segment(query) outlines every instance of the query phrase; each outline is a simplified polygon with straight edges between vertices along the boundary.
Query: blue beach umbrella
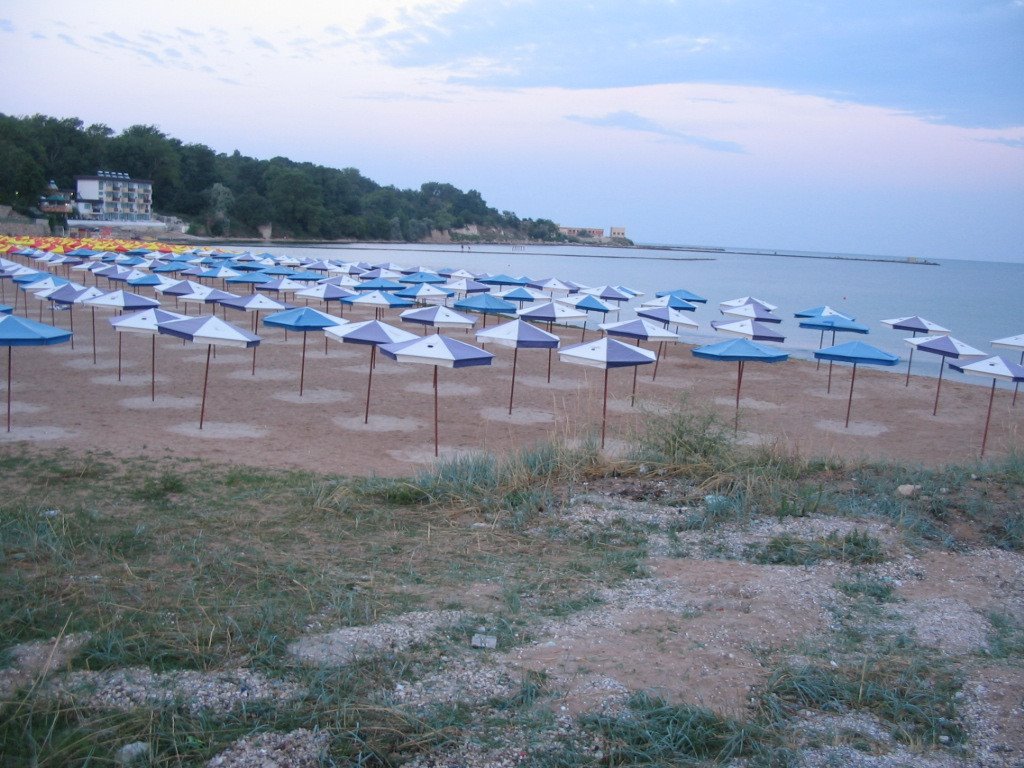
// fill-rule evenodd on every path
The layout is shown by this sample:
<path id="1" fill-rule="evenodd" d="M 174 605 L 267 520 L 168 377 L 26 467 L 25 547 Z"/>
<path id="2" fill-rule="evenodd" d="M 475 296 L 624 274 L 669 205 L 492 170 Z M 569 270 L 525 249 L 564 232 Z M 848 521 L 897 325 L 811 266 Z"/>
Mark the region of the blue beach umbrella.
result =
<path id="1" fill-rule="evenodd" d="M 121 312 L 128 311 L 139 311 L 160 306 L 159 301 L 130 292 L 122 290 L 118 290 L 109 292 L 84 300 L 83 304 L 90 307 L 92 316 L 91 320 L 93 365 L 97 363 L 96 334 L 95 322 L 96 320 L 95 311 L 97 307 L 115 308 Z"/>
<path id="2" fill-rule="evenodd" d="M 636 347 L 608 337 L 604 337 L 595 341 L 578 344 L 558 350 L 559 357 L 563 362 L 604 369 L 604 386 L 601 434 L 601 448 L 605 445 L 607 417 L 608 373 L 611 368 L 631 367 L 635 368 L 640 365 L 650 364 L 656 361 L 654 353 L 642 348 Z M 636 378 L 634 375 L 634 387 L 631 397 L 635 397 Z"/>
<path id="3" fill-rule="evenodd" d="M 776 363 L 788 360 L 788 355 L 771 349 L 746 338 L 740 338 L 695 348 L 690 352 L 697 358 L 730 362 L 737 362 L 738 366 L 737 383 L 735 399 L 736 407 L 734 421 L 734 434 L 738 429 L 738 421 L 741 389 L 744 370 L 746 362 Z"/>
<path id="4" fill-rule="evenodd" d="M 823 348 L 823 339 L 825 331 L 832 331 L 831 344 L 835 346 L 836 332 L 846 332 L 862 334 L 869 334 L 869 328 L 865 325 L 858 323 L 844 315 L 834 312 L 827 314 L 823 311 L 822 314 L 806 317 L 799 322 L 799 327 L 820 330 L 819 349 Z M 830 361 L 830 376 L 832 363 Z M 825 306 L 823 310 L 828 310 Z M 820 365 L 820 359 L 817 364 Z"/>
<path id="5" fill-rule="evenodd" d="M 364 424 L 368 422 L 372 381 L 372 375 L 376 362 L 376 350 L 380 345 L 411 341 L 417 339 L 416 335 L 376 320 L 362 322 L 324 328 L 325 335 L 345 343 L 361 344 L 370 346 L 370 357 L 364 419 Z"/>
<path id="6" fill-rule="evenodd" d="M 446 278 L 435 272 L 430 272 L 421 270 L 399 277 L 398 281 L 402 283 L 421 284 L 440 284 L 446 282 Z"/>
<path id="7" fill-rule="evenodd" d="M 252 332 L 256 333 L 259 322 L 259 312 L 264 311 L 278 312 L 293 309 L 294 305 L 274 299 L 263 293 L 254 293 L 247 295 L 223 300 L 220 306 L 253 313 L 253 317 L 251 326 Z M 252 350 L 252 368 L 251 375 L 255 376 L 258 345 L 253 345 Z"/>
<path id="8" fill-rule="evenodd" d="M 518 310 L 516 314 L 521 318 L 535 322 L 543 322 L 548 324 L 548 331 L 551 332 L 554 322 L 565 323 L 577 320 L 583 320 L 587 319 L 587 313 L 572 306 L 552 301 Z"/>
<path id="9" fill-rule="evenodd" d="M 399 362 L 407 362 L 433 365 L 434 428 L 435 457 L 439 454 L 438 367 L 457 368 L 484 365 L 490 365 L 493 358 L 492 354 L 474 346 L 439 334 L 429 336 L 407 341 L 382 345 L 380 349 L 383 354 Z"/>
<path id="10" fill-rule="evenodd" d="M 476 333 L 477 342 L 482 343 L 492 342 L 504 346 L 511 346 L 514 350 L 508 413 L 512 414 L 518 353 L 520 348 L 533 349 L 548 349 L 548 381 L 550 381 L 550 372 L 551 350 L 557 348 L 560 342 L 559 337 L 534 326 L 527 322 L 520 319 L 516 319 L 488 329 L 482 329 Z"/>
<path id="11" fill-rule="evenodd" d="M 490 275 L 480 278 L 479 282 L 490 285 L 506 286 L 510 287 L 519 286 L 525 286 L 529 284 L 529 280 L 523 278 L 510 276 L 506 274 L 501 273 L 496 275 Z"/>
<path id="12" fill-rule="evenodd" d="M 581 294 L 580 296 L 557 299 L 560 303 L 567 304 L 587 313 L 587 319 L 591 311 L 595 311 L 606 316 L 615 309 L 597 297 L 592 295 Z M 586 320 L 584 320 L 581 336 L 581 344 L 585 338 L 586 326 Z"/>
<path id="13" fill-rule="evenodd" d="M 655 292 L 655 296 L 659 298 L 667 296 L 673 296 L 691 303 L 707 303 L 707 299 L 683 288 Z"/>
<path id="14" fill-rule="evenodd" d="M 300 369 L 299 396 L 302 396 L 304 388 L 304 371 L 306 355 L 307 333 L 312 330 L 322 330 L 328 327 L 347 324 L 347 320 L 307 307 L 301 307 L 266 316 L 263 320 L 264 324 L 302 332 L 302 352 Z"/>
<path id="15" fill-rule="evenodd" d="M 354 287 L 356 291 L 363 292 L 380 291 L 389 292 L 401 290 L 405 287 L 403 284 L 386 278 L 376 278 L 365 281 Z"/>
<path id="16" fill-rule="evenodd" d="M 411 299 L 420 304 L 443 302 L 453 295 L 454 291 L 443 287 L 427 283 L 416 283 L 408 286 L 400 290 L 393 292 L 395 296 Z"/>
<path id="17" fill-rule="evenodd" d="M 199 424 L 199 430 L 203 428 L 206 404 L 211 353 L 215 345 L 250 348 L 260 344 L 260 337 L 226 322 L 212 314 L 178 320 L 174 320 L 158 324 L 158 332 L 198 344 L 208 344 L 203 383 Z"/>
<path id="18" fill-rule="evenodd" d="M 773 315 L 771 311 L 766 309 L 760 303 L 749 303 L 744 305 L 723 307 L 720 310 L 723 315 L 748 319 L 764 323 L 781 323 L 782 319 L 777 316 Z"/>
<path id="19" fill-rule="evenodd" d="M 358 295 L 355 291 L 343 286 L 332 283 L 322 283 L 307 287 L 295 293 L 295 298 L 301 298 L 305 300 L 314 299 L 322 302 L 326 304 L 330 302 L 338 302 L 339 306 L 343 307 L 342 300 L 346 298 L 350 298 Z"/>
<path id="20" fill-rule="evenodd" d="M 995 356 L 965 364 L 955 363 L 948 363 L 951 368 L 965 374 L 992 377 L 992 383 L 981 448 L 980 457 L 984 457 L 996 385 L 998 380 L 1003 380 L 1017 384 L 1024 381 L 1024 366 L 1009 361 L 999 356 Z"/>
<path id="21" fill-rule="evenodd" d="M 498 314 L 515 315 L 517 307 L 512 303 L 491 294 L 479 293 L 458 301 L 454 303 L 455 309 L 476 312 L 484 315 L 484 327 L 486 327 L 487 314 Z"/>
<path id="22" fill-rule="evenodd" d="M 660 322 L 667 328 L 669 325 L 682 326 L 689 328 L 698 328 L 698 323 L 685 315 L 683 311 L 666 306 L 662 307 L 647 307 L 641 306 L 635 313 L 640 317 L 642 317 Z"/>
<path id="23" fill-rule="evenodd" d="M 118 334 L 118 381 L 121 381 L 121 334 L 125 332 L 149 334 L 151 338 L 151 401 L 155 401 L 155 379 L 156 339 L 159 323 L 177 320 L 187 319 L 186 315 L 155 308 L 150 308 L 128 315 L 124 315 L 107 319 Z"/>
<path id="24" fill-rule="evenodd" d="M 943 334 L 923 337 L 914 337 L 904 340 L 915 349 L 941 356 L 936 392 L 933 408 L 933 416 L 937 414 L 937 409 L 942 381 L 943 372 L 947 359 L 964 360 L 968 362 L 986 357 L 986 353 L 948 335 Z"/>
<path id="25" fill-rule="evenodd" d="M 852 363 L 853 367 L 845 425 L 848 428 L 852 403 L 852 397 L 858 364 L 865 364 L 890 367 L 899 364 L 899 357 L 862 342 L 852 341 L 813 352 L 816 358 L 828 360 L 832 362 L 843 362 Z"/>
<path id="26" fill-rule="evenodd" d="M 695 303 L 689 301 L 671 294 L 668 294 L 642 303 L 640 308 L 649 309 L 666 308 L 681 311 L 687 311 L 694 312 L 697 308 Z"/>
<path id="27" fill-rule="evenodd" d="M 847 317 L 852 320 L 855 319 L 827 305 L 821 305 L 794 313 L 794 318 L 816 318 L 832 316 L 840 316 Z"/>
<path id="28" fill-rule="evenodd" d="M 341 299 L 342 303 L 357 306 L 365 305 L 374 307 L 375 319 L 381 319 L 382 313 L 384 309 L 392 308 L 409 307 L 414 305 L 414 301 L 393 294 L 385 291 L 376 290 Z"/>
<path id="29" fill-rule="evenodd" d="M 8 347 L 6 408 L 7 416 L 7 432 L 11 432 L 11 400 L 13 368 L 13 358 L 12 351 L 14 346 L 44 346 L 66 342 L 72 337 L 71 332 L 15 315 L 0 315 L 0 346 Z"/>

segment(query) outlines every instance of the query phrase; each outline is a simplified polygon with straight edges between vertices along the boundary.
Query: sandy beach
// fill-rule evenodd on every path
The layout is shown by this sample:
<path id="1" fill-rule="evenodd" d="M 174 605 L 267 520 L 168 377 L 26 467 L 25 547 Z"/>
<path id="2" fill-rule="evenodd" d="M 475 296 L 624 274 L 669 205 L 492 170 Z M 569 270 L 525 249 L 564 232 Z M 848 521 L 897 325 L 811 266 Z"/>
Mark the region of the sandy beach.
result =
<path id="1" fill-rule="evenodd" d="M 123 334 L 118 380 L 118 339 L 107 320 L 114 312 L 97 309 L 96 361 L 94 365 L 88 310 L 75 310 L 75 344 L 13 349 L 12 432 L 0 434 L 6 450 L 29 447 L 108 451 L 117 456 L 188 456 L 260 466 L 292 467 L 331 473 L 401 475 L 417 471 L 434 460 L 432 367 L 393 361 L 379 355 L 373 376 L 369 422 L 363 423 L 370 347 L 327 341 L 320 332 L 309 335 L 303 394 L 299 394 L 301 335 L 262 325 L 254 375 L 251 350 L 220 347 L 211 363 L 205 424 L 198 429 L 206 347 L 157 336 L 155 400 L 150 398 L 151 338 L 143 334 Z M 828 365 L 792 360 L 778 364 L 745 366 L 738 437 L 747 444 L 767 443 L 803 457 L 838 457 L 850 460 L 890 460 L 933 466 L 978 460 L 990 387 L 965 384 L 950 372 L 943 383 L 938 415 L 932 415 L 936 378 L 916 375 L 904 386 L 905 365 L 884 371 L 858 367 L 849 427 L 844 427 L 852 367 L 837 364 L 827 393 Z M 519 351 L 514 410 L 507 414 L 513 349 L 491 345 L 492 366 L 439 370 L 440 456 L 478 451 L 501 452 L 553 438 L 579 439 L 600 430 L 603 371 L 553 360 L 550 384 L 546 378 L 548 358 L 546 350 Z M 631 407 L 632 368 L 610 371 L 607 450 L 614 455 L 645 413 L 667 409 L 682 396 L 696 407 L 710 406 L 732 423 L 737 365 L 696 359 L 686 344 L 669 345 L 652 381 L 653 365 L 639 369 L 636 405 Z M 1022 444 L 1024 396 L 1011 408 L 1012 386 L 998 384 L 985 458 L 997 459 Z M 918 355 L 913 369 L 937 371 L 937 357 Z M 346 320 L 372 319 L 372 310 L 345 310 Z M 229 311 L 227 320 L 248 328 L 250 316 Z M 564 345 L 579 342 L 578 328 L 562 333 Z M 68 312 L 55 314 L 57 326 L 68 328 Z M 385 320 L 416 332 L 391 312 Z M 452 337 L 475 343 L 475 337 L 456 330 Z M 30 299 L 30 317 L 37 318 L 35 299 Z"/>

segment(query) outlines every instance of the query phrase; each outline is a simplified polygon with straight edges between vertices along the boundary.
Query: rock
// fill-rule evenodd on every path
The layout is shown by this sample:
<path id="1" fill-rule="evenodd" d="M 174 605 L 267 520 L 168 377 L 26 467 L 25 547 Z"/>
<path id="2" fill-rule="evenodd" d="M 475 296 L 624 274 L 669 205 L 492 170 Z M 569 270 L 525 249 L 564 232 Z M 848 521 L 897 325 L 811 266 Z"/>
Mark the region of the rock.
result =
<path id="1" fill-rule="evenodd" d="M 896 492 L 897 495 L 904 498 L 913 498 L 917 496 L 921 489 L 921 485 L 903 484 L 897 487 Z"/>
<path id="2" fill-rule="evenodd" d="M 150 743 L 139 741 L 126 744 L 120 748 L 115 755 L 114 760 L 116 766 L 120 766 L 139 765 L 150 762 Z"/>
<path id="3" fill-rule="evenodd" d="M 495 649 L 497 646 L 497 636 L 481 634 L 478 633 L 473 635 L 471 642 L 472 647 L 477 648 Z"/>

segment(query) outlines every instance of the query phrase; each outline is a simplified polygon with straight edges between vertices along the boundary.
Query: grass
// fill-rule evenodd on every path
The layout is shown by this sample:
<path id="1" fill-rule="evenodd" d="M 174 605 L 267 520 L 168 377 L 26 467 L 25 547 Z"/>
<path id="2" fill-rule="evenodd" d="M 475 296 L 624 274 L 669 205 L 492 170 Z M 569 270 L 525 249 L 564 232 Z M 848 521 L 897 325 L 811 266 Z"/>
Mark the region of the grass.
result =
<path id="1" fill-rule="evenodd" d="M 842 535 L 834 532 L 816 539 L 803 539 L 787 534 L 774 537 L 764 544 L 749 546 L 746 552 L 746 557 L 756 563 L 771 565 L 792 565 L 805 566 L 828 560 L 857 565 L 881 562 L 886 557 L 881 541 L 864 531 L 854 530 Z"/>
<path id="2" fill-rule="evenodd" d="M 741 526 L 761 518 L 842 517 L 853 521 L 853 531 L 810 539 L 779 535 L 746 553 L 756 563 L 808 565 L 828 560 L 859 567 L 884 560 L 883 544 L 865 531 L 869 522 L 894 526 L 907 545 L 954 550 L 993 546 L 1024 552 L 1024 461 L 1018 455 L 992 464 L 936 469 L 801 460 L 778 446 L 749 449 L 734 443 L 731 425 L 683 405 L 670 413 L 648 416 L 626 460 L 608 462 L 592 446 L 540 445 L 502 457 L 476 456 L 445 461 L 407 478 L 347 478 L 188 460 L 116 460 L 102 453 L 26 452 L 10 446 L 0 455 L 0 668 L 11 663 L 11 645 L 76 631 L 91 635 L 71 666 L 96 670 L 142 665 L 156 670 L 252 668 L 302 685 L 306 695 L 220 713 L 192 713 L 181 703 L 139 711 L 113 712 L 29 694 L 27 685 L 0 702 L 0 765 L 110 764 L 117 747 L 138 739 L 153 745 L 155 766 L 201 764 L 244 735 L 303 727 L 331 733 L 330 759 L 339 764 L 393 766 L 436 746 L 468 741 L 485 728 L 556 733 L 551 680 L 528 674 L 513 697 L 481 706 L 454 703 L 415 713 L 381 705 L 379 694 L 449 665 L 482 625 L 504 651 L 531 640 L 535 624 L 601 608 L 601 590 L 648 574 L 648 540 L 659 531 L 621 519 L 581 532 L 564 518 L 565 503 L 582 490 L 601 493 L 603 482 L 643 482 L 654 500 L 690 508 L 673 530 L 698 529 L 711 538 L 722 525 Z M 912 640 L 884 629 L 886 606 L 897 598 L 892 582 L 853 567 L 834 586 L 846 596 L 836 630 L 800 664 L 783 663 L 756 692 L 757 710 L 734 717 L 638 693 L 622 715 L 584 718 L 577 723 L 605 752 L 542 738 L 528 759 L 538 766 L 685 765 L 745 758 L 753 765 L 785 764 L 791 747 L 786 734 L 803 710 L 870 711 L 904 742 L 915 747 L 952 746 L 964 739 L 955 704 L 960 678 L 951 663 L 927 662 Z M 367 625 L 409 610 L 461 609 L 465 620 L 429 643 L 330 669 L 298 667 L 286 651 L 289 642 L 312 629 Z M 985 660 L 1019 663 L 1024 631 L 1013 616 L 995 612 Z M 893 489 L 904 482 L 922 486 L 917 498 L 897 498 Z M 793 658 L 792 649 L 771 649 L 764 663 Z"/>

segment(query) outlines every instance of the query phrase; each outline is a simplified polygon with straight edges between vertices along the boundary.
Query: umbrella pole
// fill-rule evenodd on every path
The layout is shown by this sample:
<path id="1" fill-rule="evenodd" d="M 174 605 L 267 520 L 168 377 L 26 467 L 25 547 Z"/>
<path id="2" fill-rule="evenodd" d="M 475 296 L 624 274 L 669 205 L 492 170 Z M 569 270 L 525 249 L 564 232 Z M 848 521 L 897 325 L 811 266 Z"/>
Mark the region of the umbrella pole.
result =
<path id="1" fill-rule="evenodd" d="M 73 304 L 69 304 L 68 307 L 70 328 L 72 335 L 70 340 L 71 344 L 71 349 L 74 350 L 74 341 Z"/>
<path id="2" fill-rule="evenodd" d="M 851 378 L 851 383 L 848 401 L 848 406 L 846 416 L 845 428 L 848 428 L 852 403 L 852 398 L 857 367 L 857 363 L 855 361 L 853 365 L 853 370 Z"/>
<path id="3" fill-rule="evenodd" d="M 827 394 L 830 394 L 833 366 L 833 361 L 830 361 L 829 364 L 828 380 L 827 389 Z"/>
<path id="4" fill-rule="evenodd" d="M 656 380 L 656 378 L 658 367 L 662 354 L 663 347 L 664 345 L 664 341 L 659 341 L 659 343 L 657 351 L 655 364 L 652 376 L 652 381 Z"/>
<path id="5" fill-rule="evenodd" d="M 518 351 L 518 347 L 514 348 L 513 364 L 509 402 L 509 415 L 512 415 L 516 372 Z"/>
<path id="6" fill-rule="evenodd" d="M 547 378 L 547 383 L 550 383 L 552 358 L 553 348 L 549 347 L 548 352 Z"/>
<path id="7" fill-rule="evenodd" d="M 820 329 L 819 346 L 820 351 L 823 347 L 824 328 Z M 822 359 L 818 358 L 816 364 L 816 370 L 820 370 L 820 363 Z"/>
<path id="8" fill-rule="evenodd" d="M 299 392 L 300 398 L 303 394 L 304 384 L 304 371 L 306 351 L 306 339 L 307 335 L 306 331 L 303 331 L 303 336 L 302 353 L 300 371 L 300 387 Z"/>
<path id="9" fill-rule="evenodd" d="M 941 388 L 943 372 L 945 365 L 945 357 L 940 357 L 940 367 L 933 410 L 933 416 L 937 415 L 937 408 L 939 400 L 939 395 Z"/>
<path id="10" fill-rule="evenodd" d="M 95 307 L 92 307 L 92 345 L 93 359 L 93 363 L 95 366 L 97 362 L 96 345 L 95 313 Z"/>
<path id="11" fill-rule="evenodd" d="M 123 337 L 121 333 L 117 333 L 118 343 L 118 382 L 122 382 L 122 339 Z"/>
<path id="12" fill-rule="evenodd" d="M 735 402 L 734 427 L 734 438 L 738 432 L 738 421 L 741 389 L 744 369 L 744 360 L 738 360 L 738 371 L 737 386 Z"/>
<path id="13" fill-rule="evenodd" d="M 155 402 L 155 358 L 156 338 L 156 334 L 154 333 L 151 340 L 151 402 Z"/>
<path id="14" fill-rule="evenodd" d="M 370 402 L 370 398 L 372 383 L 372 376 L 375 360 L 376 345 L 371 343 L 371 350 L 366 400 L 364 419 L 364 424 L 368 424 L 368 418 Z"/>
<path id="15" fill-rule="evenodd" d="M 8 346 L 7 385 L 6 410 L 7 420 L 6 432 L 11 432 L 11 399 L 12 377 L 12 346 Z"/>
<path id="16" fill-rule="evenodd" d="M 985 425 L 983 435 L 980 457 L 983 459 L 987 442 L 987 438 L 994 397 L 996 386 L 996 379 L 993 378 Z"/>
<path id="17" fill-rule="evenodd" d="M 1020 384 L 1020 382 L 1015 382 L 1013 400 L 1012 398 L 1011 407 L 1015 407 L 1016 403 L 1017 396 Z M 1021 354 L 1020 364 L 1024 366 L 1024 350 Z"/>
<path id="18" fill-rule="evenodd" d="M 199 429 L 202 430 L 205 416 L 205 407 L 208 383 L 208 378 L 211 354 L 213 348 L 213 344 L 208 344 L 208 349 L 207 353 L 202 394 L 200 420 L 199 425 Z"/>
<path id="19" fill-rule="evenodd" d="M 602 416 L 601 441 L 601 448 L 605 448 L 605 440 L 607 416 L 608 377 L 608 368 L 605 366 L 604 375 L 604 390 Z"/>
<path id="20" fill-rule="evenodd" d="M 439 454 L 438 423 L 438 366 L 435 364 L 433 374 L 434 406 L 434 431 L 435 453 L 436 458 Z"/>
<path id="21" fill-rule="evenodd" d="M 908 363 L 906 377 L 905 382 L 905 386 L 909 386 L 910 375 L 912 360 L 913 359 L 914 347 L 912 346 L 909 353 L 908 358 Z M 913 333 L 913 337 L 916 337 L 916 331 Z"/>

